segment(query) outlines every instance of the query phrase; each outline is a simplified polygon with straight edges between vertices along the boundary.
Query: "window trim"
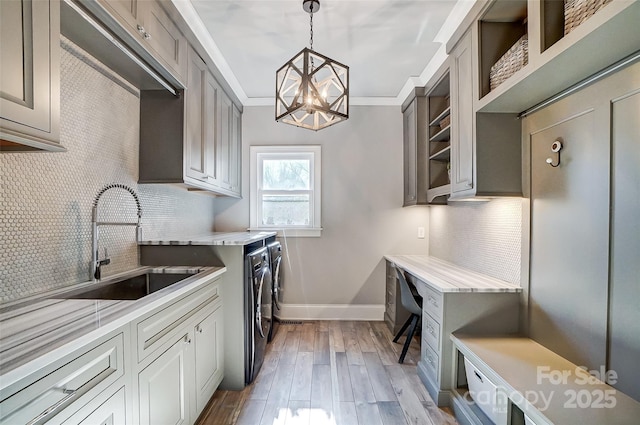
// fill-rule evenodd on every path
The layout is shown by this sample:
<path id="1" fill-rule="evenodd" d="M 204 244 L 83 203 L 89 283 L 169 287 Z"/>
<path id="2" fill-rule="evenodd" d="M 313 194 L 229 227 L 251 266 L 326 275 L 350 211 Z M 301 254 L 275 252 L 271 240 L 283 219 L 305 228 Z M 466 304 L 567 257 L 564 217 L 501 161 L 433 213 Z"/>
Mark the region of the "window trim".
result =
<path id="1" fill-rule="evenodd" d="M 321 222 L 321 145 L 259 145 L 250 147 L 250 225 L 249 230 L 256 231 L 277 231 L 279 237 L 320 237 L 322 229 Z M 310 180 L 312 189 L 302 191 L 311 193 L 310 201 L 311 205 L 311 223 L 307 226 L 296 225 L 290 226 L 267 226 L 261 225 L 261 210 L 258 196 L 262 192 L 260 179 L 261 161 L 260 157 L 265 158 L 311 158 Z"/>

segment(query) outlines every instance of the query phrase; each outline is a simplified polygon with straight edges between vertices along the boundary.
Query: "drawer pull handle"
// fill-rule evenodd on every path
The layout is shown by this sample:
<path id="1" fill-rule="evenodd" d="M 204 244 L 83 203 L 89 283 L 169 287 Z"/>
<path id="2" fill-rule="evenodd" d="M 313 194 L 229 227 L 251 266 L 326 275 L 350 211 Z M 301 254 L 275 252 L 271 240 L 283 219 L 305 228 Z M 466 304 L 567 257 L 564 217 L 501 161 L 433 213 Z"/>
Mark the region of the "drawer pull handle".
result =
<path id="1" fill-rule="evenodd" d="M 434 297 L 433 299 L 433 297 L 429 295 L 428 298 L 428 300 L 433 306 L 438 307 L 438 303 L 436 301 Z"/>
<path id="2" fill-rule="evenodd" d="M 188 335 L 185 335 L 184 337 L 184 341 L 187 345 L 191 344 L 191 337 L 190 339 Z"/>
<path id="3" fill-rule="evenodd" d="M 201 326 L 199 324 L 196 328 L 196 331 L 199 333 L 203 333 L 203 330 Z"/>
<path id="4" fill-rule="evenodd" d="M 482 377 L 478 372 L 474 370 L 474 374 L 481 383 L 483 383 L 483 381 Z"/>
<path id="5" fill-rule="evenodd" d="M 71 390 L 61 389 L 63 393 L 68 394 L 57 402 L 51 406 L 46 409 L 36 417 L 26 424 L 31 425 L 42 423 L 45 418 L 55 413 L 59 409 L 68 403 L 72 398 L 76 396 L 78 390 Z"/>
<path id="6" fill-rule="evenodd" d="M 144 27 L 139 24 L 137 25 L 137 29 L 140 34 L 144 34 L 145 30 Z"/>
<path id="7" fill-rule="evenodd" d="M 427 327 L 428 332 L 434 336 L 435 336 L 434 328 L 429 324 Z"/>
<path id="8" fill-rule="evenodd" d="M 435 367 L 434 362 L 431 356 L 428 353 L 427 358 L 427 359 L 429 363 L 432 367 Z"/>
<path id="9" fill-rule="evenodd" d="M 149 33 L 145 32 L 144 31 L 143 37 L 146 41 L 147 40 L 151 39 L 151 35 Z"/>

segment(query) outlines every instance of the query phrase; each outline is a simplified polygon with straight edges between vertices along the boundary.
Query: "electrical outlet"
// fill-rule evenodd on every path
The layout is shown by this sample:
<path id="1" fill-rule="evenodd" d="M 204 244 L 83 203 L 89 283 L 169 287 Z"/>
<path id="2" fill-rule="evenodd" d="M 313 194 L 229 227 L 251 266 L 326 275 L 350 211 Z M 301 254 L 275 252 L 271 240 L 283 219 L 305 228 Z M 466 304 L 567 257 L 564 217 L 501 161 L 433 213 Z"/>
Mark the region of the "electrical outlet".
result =
<path id="1" fill-rule="evenodd" d="M 425 237 L 425 228 L 423 227 L 418 227 L 417 230 L 417 237 L 420 239 L 424 239 Z"/>

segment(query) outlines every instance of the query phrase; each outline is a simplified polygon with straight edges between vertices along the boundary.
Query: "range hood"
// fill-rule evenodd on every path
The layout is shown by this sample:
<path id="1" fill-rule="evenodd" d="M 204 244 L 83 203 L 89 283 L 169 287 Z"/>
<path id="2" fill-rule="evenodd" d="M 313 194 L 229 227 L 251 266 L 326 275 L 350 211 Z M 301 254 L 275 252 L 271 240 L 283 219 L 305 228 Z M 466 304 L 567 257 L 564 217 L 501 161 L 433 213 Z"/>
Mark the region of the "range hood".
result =
<path id="1" fill-rule="evenodd" d="M 138 45 L 134 42 L 128 44 L 106 26 L 81 4 L 71 0 L 62 0 L 60 13 L 61 33 L 140 90 L 167 90 L 177 96 L 182 85 L 169 73 L 160 66 L 149 65 L 152 60 L 145 60 L 144 57 L 152 59 L 142 46 Z M 120 27 L 121 33 L 126 35 L 126 31 Z M 115 24 L 113 28 L 119 28 Z"/>

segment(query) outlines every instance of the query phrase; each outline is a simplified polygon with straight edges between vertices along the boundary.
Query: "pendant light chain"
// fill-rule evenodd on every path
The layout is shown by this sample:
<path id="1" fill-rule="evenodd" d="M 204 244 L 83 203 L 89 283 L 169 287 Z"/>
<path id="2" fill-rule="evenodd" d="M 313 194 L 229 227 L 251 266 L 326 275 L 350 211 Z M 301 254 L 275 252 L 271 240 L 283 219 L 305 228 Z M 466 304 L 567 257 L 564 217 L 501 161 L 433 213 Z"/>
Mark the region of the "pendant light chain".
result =
<path id="1" fill-rule="evenodd" d="M 313 1 L 310 6 L 310 50 L 313 50 Z"/>
<path id="2" fill-rule="evenodd" d="M 310 50 L 313 51 L 313 8 L 314 4 L 312 0 L 310 7 Z M 314 62 L 313 57 L 310 58 L 311 72 L 313 72 L 314 68 Z"/>

